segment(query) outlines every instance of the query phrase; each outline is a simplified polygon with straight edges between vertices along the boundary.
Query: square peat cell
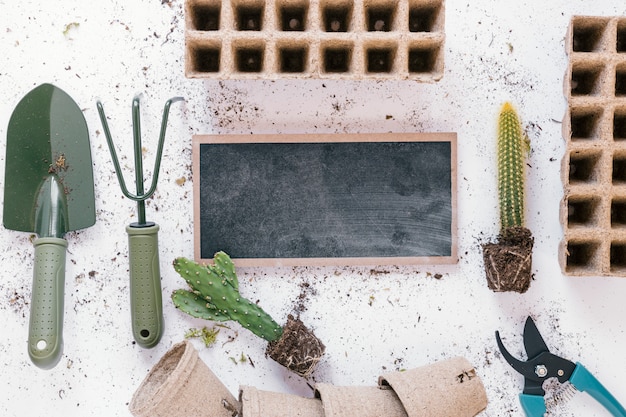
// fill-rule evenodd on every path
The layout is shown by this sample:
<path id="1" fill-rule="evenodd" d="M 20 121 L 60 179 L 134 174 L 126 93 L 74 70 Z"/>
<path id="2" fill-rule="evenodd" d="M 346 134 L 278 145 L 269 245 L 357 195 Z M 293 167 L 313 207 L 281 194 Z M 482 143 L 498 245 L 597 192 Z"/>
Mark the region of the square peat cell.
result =
<path id="1" fill-rule="evenodd" d="M 286 73 L 301 73 L 305 71 L 306 65 L 307 52 L 305 48 L 286 48 L 280 50 L 279 54 L 280 58 L 280 68 L 281 72 Z"/>
<path id="2" fill-rule="evenodd" d="M 570 154 L 569 171 L 569 179 L 570 183 L 588 183 L 597 180 L 597 171 L 596 173 L 599 157 L 598 155 L 590 155 Z"/>
<path id="3" fill-rule="evenodd" d="M 281 23 L 281 27 L 282 31 L 305 31 L 305 26 L 307 10 L 305 7 L 286 7 L 281 9 L 280 14 Z"/>
<path id="4" fill-rule="evenodd" d="M 599 22 L 591 24 L 580 22 L 574 22 L 573 31 L 572 48 L 574 52 L 595 52 L 599 50 L 601 46 L 601 41 L 604 33 L 605 27 L 604 23 Z"/>
<path id="5" fill-rule="evenodd" d="M 617 43 L 616 48 L 618 53 L 626 53 L 626 20 L 622 20 L 618 26 L 617 31 Z"/>
<path id="6" fill-rule="evenodd" d="M 616 111 L 614 115 L 613 126 L 613 139 L 616 141 L 622 141 L 626 140 L 626 110 L 621 110 L 620 112 Z"/>
<path id="7" fill-rule="evenodd" d="M 199 47 L 192 51 L 193 60 L 194 66 L 194 70 L 201 73 L 214 73 L 220 71 L 220 58 L 221 52 L 219 48 L 207 47 Z"/>
<path id="8" fill-rule="evenodd" d="M 367 51 L 367 71 L 371 73 L 387 73 L 391 71 L 393 64 L 394 55 L 393 50 L 389 49 L 371 49 Z"/>
<path id="9" fill-rule="evenodd" d="M 263 68 L 263 49 L 249 49 L 245 48 L 243 49 L 237 50 L 236 57 L 236 67 L 239 72 L 252 73 L 257 72 L 261 72 Z"/>
<path id="10" fill-rule="evenodd" d="M 612 242 L 610 249 L 610 267 L 611 271 L 618 271 L 626 269 L 626 242 Z"/>
<path id="11" fill-rule="evenodd" d="M 598 244 L 593 242 L 569 242 L 567 246 L 567 250 L 566 269 L 570 271 L 574 269 L 588 269 L 594 265 L 596 259 L 596 255 Z"/>
<path id="12" fill-rule="evenodd" d="M 615 92 L 616 97 L 617 96 L 626 96 L 626 67 L 622 68 L 618 68 L 616 71 Z"/>
<path id="13" fill-rule="evenodd" d="M 371 32 L 376 31 L 380 31 L 387 32 L 392 29 L 394 12 L 393 8 L 374 8 L 368 10 L 367 15 L 367 30 Z"/>
<path id="14" fill-rule="evenodd" d="M 617 155 L 613 157 L 612 172 L 612 183 L 617 184 L 626 183 L 626 155 Z"/>
<path id="15" fill-rule="evenodd" d="M 329 7 L 324 10 L 323 15 L 323 25 L 325 32 L 347 32 L 350 24 L 351 13 L 351 9 L 344 7 Z"/>
<path id="16" fill-rule="evenodd" d="M 613 200 L 611 203 L 611 227 L 622 227 L 626 226 L 626 200 Z"/>
<path id="17" fill-rule="evenodd" d="M 599 81 L 601 78 L 602 68 L 582 69 L 578 69 L 574 68 L 572 71 L 571 86 L 571 92 L 572 96 L 591 95 L 596 95 L 600 93 L 600 85 Z"/>
<path id="18" fill-rule="evenodd" d="M 594 199 L 584 200 L 576 200 L 570 199 L 567 204 L 568 212 L 568 227 L 577 226 L 593 226 L 597 217 L 596 212 L 598 208 L 598 201 Z"/>
<path id="19" fill-rule="evenodd" d="M 597 109 L 592 109 L 580 111 L 572 112 L 571 117 L 571 136 L 572 140 L 583 140 L 596 139 L 598 132 L 598 126 L 601 116 L 601 110 Z"/>
<path id="20" fill-rule="evenodd" d="M 212 6 L 210 5 L 196 5 L 191 10 L 193 26 L 195 30 L 202 31 L 215 31 L 219 30 L 220 22 L 220 9 L 219 5 Z"/>
<path id="21" fill-rule="evenodd" d="M 343 73 L 348 72 L 350 68 L 351 54 L 351 50 L 348 48 L 329 48 L 324 51 L 323 58 L 324 62 L 323 63 L 324 71 L 328 73 Z"/>
<path id="22" fill-rule="evenodd" d="M 427 6 L 425 7 L 414 7 L 409 10 L 409 18 L 408 27 L 410 32 L 431 32 L 435 30 L 435 25 L 439 14 L 440 6 L 431 7 Z"/>
<path id="23" fill-rule="evenodd" d="M 409 50 L 408 61 L 408 71 L 411 73 L 426 73 L 433 72 L 435 68 L 437 57 L 437 50 L 435 49 L 413 48 Z"/>
<path id="24" fill-rule="evenodd" d="M 237 21 L 237 29 L 240 31 L 261 31 L 263 22 L 262 20 L 263 14 L 263 8 L 259 7 L 240 7 L 236 9 Z"/>

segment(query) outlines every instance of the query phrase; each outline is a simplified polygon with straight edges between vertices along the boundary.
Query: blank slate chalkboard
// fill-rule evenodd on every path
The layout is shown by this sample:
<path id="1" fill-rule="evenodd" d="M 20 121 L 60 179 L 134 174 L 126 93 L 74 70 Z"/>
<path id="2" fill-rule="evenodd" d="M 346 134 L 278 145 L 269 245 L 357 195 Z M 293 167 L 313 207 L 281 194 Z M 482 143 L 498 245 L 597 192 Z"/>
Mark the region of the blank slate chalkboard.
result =
<path id="1" fill-rule="evenodd" d="M 193 137 L 193 164 L 195 239 L 195 260 L 208 262 L 218 250 L 228 253 L 238 266 L 282 265 L 324 265 L 439 264 L 456 262 L 456 133 L 411 134 L 386 134 L 260 135 L 202 135 Z"/>

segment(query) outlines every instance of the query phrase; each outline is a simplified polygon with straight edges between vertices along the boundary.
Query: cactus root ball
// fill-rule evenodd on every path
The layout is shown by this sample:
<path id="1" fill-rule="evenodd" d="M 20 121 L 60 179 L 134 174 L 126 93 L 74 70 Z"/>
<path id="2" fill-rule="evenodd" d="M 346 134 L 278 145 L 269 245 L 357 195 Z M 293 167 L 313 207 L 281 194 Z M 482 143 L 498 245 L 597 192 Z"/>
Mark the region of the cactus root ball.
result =
<path id="1" fill-rule="evenodd" d="M 495 292 L 503 292 L 512 291 L 523 293 L 527 291 L 532 279 L 532 251 L 534 240 L 529 229 L 522 227 L 512 227 L 504 230 L 498 238 L 497 242 L 482 245 L 484 266 L 489 289 Z"/>
<path id="2" fill-rule="evenodd" d="M 282 336 L 278 340 L 269 343 L 266 352 L 268 356 L 291 371 L 303 377 L 307 377 L 312 373 L 325 352 L 325 346 L 315 335 L 312 331 L 305 326 L 299 319 L 289 315 L 287 323 L 283 328 Z"/>

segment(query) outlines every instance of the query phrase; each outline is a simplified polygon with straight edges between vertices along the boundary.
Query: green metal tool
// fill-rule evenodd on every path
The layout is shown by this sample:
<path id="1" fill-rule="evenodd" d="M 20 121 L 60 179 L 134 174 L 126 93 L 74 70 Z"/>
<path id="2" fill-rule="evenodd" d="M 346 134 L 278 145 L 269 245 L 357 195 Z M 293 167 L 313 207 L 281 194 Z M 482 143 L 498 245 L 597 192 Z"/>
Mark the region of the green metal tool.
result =
<path id="1" fill-rule="evenodd" d="M 144 191 L 144 180 L 143 173 L 139 97 L 134 97 L 132 108 L 136 194 L 130 193 L 125 183 L 102 104 L 98 100 L 97 105 L 101 121 L 121 189 L 125 197 L 137 202 L 138 221 L 126 226 L 129 242 L 131 309 L 132 330 L 134 338 L 139 345 L 146 348 L 151 348 L 157 345 L 162 336 L 163 330 L 162 297 L 158 247 L 158 236 L 159 226 L 153 222 L 146 221 L 145 206 L 145 200 L 151 197 L 154 193 L 157 185 L 170 106 L 174 102 L 184 99 L 180 97 L 171 98 L 166 102 L 163 114 L 160 134 L 151 185 L 147 192 Z"/>
<path id="2" fill-rule="evenodd" d="M 60 361 L 63 349 L 63 331 L 65 264 L 67 241 L 63 238 L 67 232 L 92 226 L 95 222 L 94 184 L 88 128 L 81 110 L 68 94 L 51 84 L 42 84 L 31 91 L 18 103 L 11 116 L 7 131 L 3 224 L 7 229 L 34 233 L 38 236 L 33 241 L 35 249 L 33 283 L 29 324 L 28 351 L 32 362 L 42 369 L 50 369 Z"/>

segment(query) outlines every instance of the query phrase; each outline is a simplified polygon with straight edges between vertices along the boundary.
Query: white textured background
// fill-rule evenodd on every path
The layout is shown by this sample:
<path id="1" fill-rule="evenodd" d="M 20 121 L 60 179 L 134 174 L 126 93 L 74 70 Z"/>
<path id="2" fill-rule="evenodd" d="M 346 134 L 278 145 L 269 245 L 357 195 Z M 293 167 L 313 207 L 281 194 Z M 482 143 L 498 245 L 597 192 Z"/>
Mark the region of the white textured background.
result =
<path id="1" fill-rule="evenodd" d="M 463 355 L 475 365 L 487 389 L 489 405 L 483 416 L 523 416 L 517 397 L 524 382 L 498 354 L 493 331 L 500 329 L 512 353 L 523 356 L 521 332 L 526 315 L 532 315 L 553 351 L 584 364 L 625 404 L 626 278 L 575 278 L 562 276 L 557 261 L 557 247 L 562 235 L 557 211 L 562 193 L 559 170 L 564 147 L 560 122 L 564 114 L 563 77 L 567 63 L 563 41 L 571 15 L 626 15 L 626 5 L 621 0 L 446 1 L 445 75 L 436 85 L 404 81 L 193 81 L 184 78 L 184 0 L 82 1 L 0 1 L 0 172 L 4 172 L 4 149 L 7 122 L 16 103 L 36 85 L 50 81 L 70 94 L 84 111 L 90 130 L 95 178 L 97 223 L 91 228 L 69 234 L 65 303 L 65 351 L 59 366 L 46 372 L 29 363 L 26 347 L 33 255 L 29 234 L 0 229 L 0 317 L 3 327 L 0 339 L 0 416 L 129 416 L 128 401 L 151 367 L 189 328 L 207 325 L 175 310 L 168 296 L 185 284 L 169 265 L 175 256 L 193 256 L 192 229 L 191 135 L 209 133 L 458 132 L 459 263 L 455 266 L 248 269 L 239 271 L 242 294 L 257 301 L 281 323 L 303 298 L 306 308 L 301 317 L 327 345 L 327 352 L 313 380 L 341 385 L 374 385 L 382 372 L 423 366 L 446 357 Z M 172 96 L 183 95 L 187 102 L 173 104 L 158 190 L 147 206 L 147 217 L 160 225 L 160 252 L 166 329 L 160 345 L 148 351 L 133 343 L 130 325 L 126 224 L 134 221 L 135 204 L 121 196 L 96 110 L 96 99 L 103 101 L 128 180 L 132 181 L 131 99 L 143 92 L 142 117 L 147 172 L 152 166 L 163 103 Z M 495 118 L 502 102 L 509 99 L 517 106 L 532 143 L 528 173 L 528 225 L 535 235 L 534 268 L 535 280 L 526 294 L 496 294 L 488 290 L 482 267 L 480 243 L 493 238 L 498 231 L 495 174 Z M 217 345 L 207 350 L 196 340 L 202 358 L 235 395 L 240 384 L 308 396 L 313 394 L 307 383 L 264 357 L 265 344 L 235 325 L 220 333 Z M 580 394 L 556 413 L 563 416 L 604 416 L 609 414 L 584 394 Z M 243 353 L 255 363 L 233 363 Z"/>

